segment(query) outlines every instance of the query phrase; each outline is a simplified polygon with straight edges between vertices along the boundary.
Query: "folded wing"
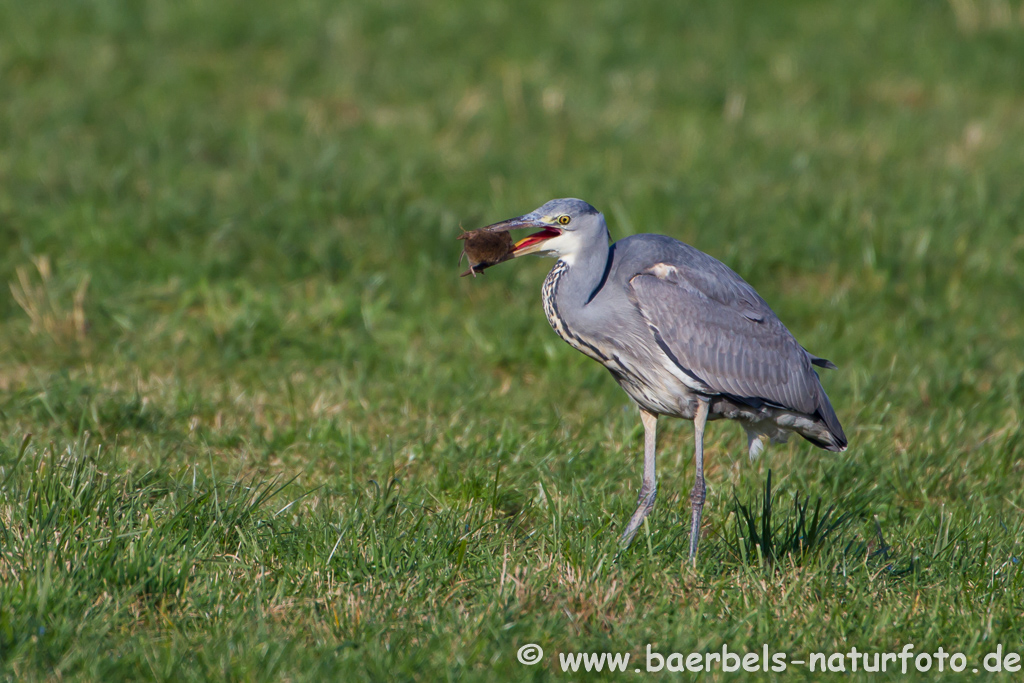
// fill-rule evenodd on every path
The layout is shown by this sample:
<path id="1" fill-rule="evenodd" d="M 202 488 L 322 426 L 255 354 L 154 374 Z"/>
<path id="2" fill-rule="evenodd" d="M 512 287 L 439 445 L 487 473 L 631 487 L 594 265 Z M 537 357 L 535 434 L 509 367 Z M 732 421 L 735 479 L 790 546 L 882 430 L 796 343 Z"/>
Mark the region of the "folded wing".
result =
<path id="1" fill-rule="evenodd" d="M 765 403 L 801 413 L 820 416 L 833 434 L 845 443 L 840 424 L 812 366 L 834 367 L 830 362 L 811 355 L 795 339 L 752 287 L 722 263 L 693 250 L 702 258 L 694 264 L 691 253 L 682 252 L 679 258 L 657 263 L 630 278 L 630 297 L 641 313 L 665 354 L 704 391 L 711 394 L 724 394 L 755 407 Z"/>

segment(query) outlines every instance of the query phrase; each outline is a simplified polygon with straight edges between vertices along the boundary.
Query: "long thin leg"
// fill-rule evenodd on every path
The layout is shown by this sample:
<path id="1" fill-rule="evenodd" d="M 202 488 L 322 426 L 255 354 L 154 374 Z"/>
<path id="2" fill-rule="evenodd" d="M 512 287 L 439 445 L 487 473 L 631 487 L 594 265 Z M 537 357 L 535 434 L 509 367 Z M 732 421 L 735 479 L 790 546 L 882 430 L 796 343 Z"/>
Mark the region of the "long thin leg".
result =
<path id="1" fill-rule="evenodd" d="M 709 411 L 709 399 L 698 397 L 697 409 L 694 417 L 695 439 L 695 458 L 696 472 L 695 483 L 690 495 L 692 514 L 689 559 L 695 561 L 700 534 L 702 510 L 705 500 L 706 489 L 704 479 L 703 456 L 703 437 Z"/>
<path id="2" fill-rule="evenodd" d="M 640 408 L 640 412 L 645 434 L 644 451 L 643 480 L 637 503 L 637 507 L 620 539 L 620 545 L 626 547 L 631 543 L 644 519 L 654 507 L 656 494 L 656 473 L 655 469 L 656 455 L 656 437 L 657 415 Z"/>

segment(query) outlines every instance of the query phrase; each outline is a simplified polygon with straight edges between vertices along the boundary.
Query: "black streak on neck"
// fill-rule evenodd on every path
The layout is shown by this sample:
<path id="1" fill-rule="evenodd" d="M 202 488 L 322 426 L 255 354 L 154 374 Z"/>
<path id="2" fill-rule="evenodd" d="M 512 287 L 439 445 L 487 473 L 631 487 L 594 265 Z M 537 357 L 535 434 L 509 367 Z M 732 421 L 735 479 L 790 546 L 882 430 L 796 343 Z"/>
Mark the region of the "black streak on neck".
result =
<path id="1" fill-rule="evenodd" d="M 583 305 L 588 305 L 603 288 L 606 283 L 608 277 L 613 263 L 614 257 L 615 244 L 611 244 L 608 249 L 608 254 L 603 274 L 600 280 Z"/>

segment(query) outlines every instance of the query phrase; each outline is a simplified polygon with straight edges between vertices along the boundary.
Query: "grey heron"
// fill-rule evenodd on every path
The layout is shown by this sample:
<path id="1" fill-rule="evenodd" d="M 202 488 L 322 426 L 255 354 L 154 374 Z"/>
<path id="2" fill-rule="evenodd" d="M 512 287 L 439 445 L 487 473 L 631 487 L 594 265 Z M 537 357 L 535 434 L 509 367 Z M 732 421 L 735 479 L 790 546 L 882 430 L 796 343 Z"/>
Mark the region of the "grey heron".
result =
<path id="1" fill-rule="evenodd" d="M 690 560 L 696 559 L 705 495 L 703 437 L 707 421 L 722 419 L 738 420 L 746 431 L 750 459 L 757 458 L 766 440 L 784 441 L 792 431 L 824 450 L 844 451 L 848 440 L 813 367 L 835 368 L 834 364 L 805 350 L 753 288 L 725 264 L 689 245 L 663 235 L 637 234 L 612 243 L 604 216 L 587 202 L 577 199 L 555 199 L 529 213 L 482 228 L 488 233 L 530 228 L 538 231 L 514 243 L 512 258 L 533 254 L 557 258 L 542 287 L 543 308 L 550 324 L 564 342 L 604 365 L 639 408 L 644 431 L 643 476 L 636 509 L 620 538 L 624 547 L 630 543 L 656 502 L 656 421 L 661 414 L 694 421 L 696 479 L 691 494 Z"/>

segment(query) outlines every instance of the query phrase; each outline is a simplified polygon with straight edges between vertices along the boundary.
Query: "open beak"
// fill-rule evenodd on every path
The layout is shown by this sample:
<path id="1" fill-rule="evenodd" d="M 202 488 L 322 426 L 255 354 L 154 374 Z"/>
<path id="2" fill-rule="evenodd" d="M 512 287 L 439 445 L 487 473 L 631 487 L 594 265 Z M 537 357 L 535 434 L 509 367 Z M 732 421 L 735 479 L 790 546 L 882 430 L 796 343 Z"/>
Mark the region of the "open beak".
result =
<path id="1" fill-rule="evenodd" d="M 558 228 L 537 220 L 527 215 L 514 218 L 488 226 L 483 229 L 492 232 L 498 232 L 522 229 L 538 229 L 540 230 L 516 242 L 511 252 L 513 257 L 517 257 L 543 251 L 545 242 L 562 234 L 562 230 Z"/>

